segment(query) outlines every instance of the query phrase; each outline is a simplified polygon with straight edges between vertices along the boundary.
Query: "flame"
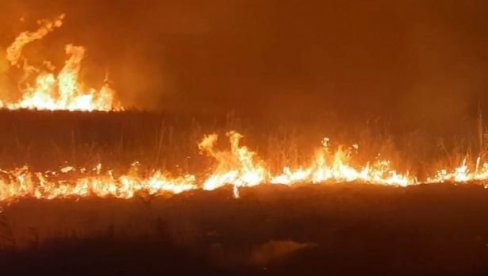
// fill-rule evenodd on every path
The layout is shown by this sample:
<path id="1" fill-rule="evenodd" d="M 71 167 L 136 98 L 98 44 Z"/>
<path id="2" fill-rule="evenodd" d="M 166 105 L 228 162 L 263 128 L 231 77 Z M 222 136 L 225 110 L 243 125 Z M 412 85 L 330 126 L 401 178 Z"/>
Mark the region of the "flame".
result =
<path id="1" fill-rule="evenodd" d="M 55 29 L 62 26 L 65 15 L 63 14 L 52 20 L 39 20 L 37 23 L 41 25 L 38 30 L 32 32 L 26 31 L 21 33 L 9 47 L 6 52 L 6 57 L 12 66 L 18 65 L 21 55 L 22 49 L 28 44 L 36 40 L 40 40 Z"/>
<path id="2" fill-rule="evenodd" d="M 200 149 L 215 159 L 218 163 L 214 171 L 203 184 L 203 189 L 208 190 L 212 190 L 230 183 L 236 187 L 249 186 L 255 186 L 264 182 L 266 179 L 267 172 L 262 163 L 259 161 L 254 160 L 255 153 L 251 151 L 246 147 L 239 146 L 239 142 L 242 137 L 242 135 L 234 131 L 231 131 L 226 134 L 229 138 L 231 147 L 231 151 L 215 151 L 214 147 L 218 137 L 216 134 L 206 136 L 198 145 Z"/>
<path id="3" fill-rule="evenodd" d="M 62 180 L 56 181 L 51 178 L 73 171 L 79 171 L 71 167 L 62 168 L 59 172 L 54 172 L 36 173 L 32 172 L 26 167 L 9 171 L 2 170 L 2 180 L 0 180 L 0 201 L 9 202 L 21 198 L 29 197 L 39 199 L 48 199 L 91 196 L 100 197 L 131 198 L 139 193 L 143 193 L 151 195 L 157 195 L 167 193 L 172 194 L 176 194 L 196 188 L 194 175 L 187 175 L 176 177 L 170 177 L 160 171 L 156 171 L 145 177 L 139 175 L 135 167 L 126 174 L 116 176 L 110 171 L 103 173 L 99 172 L 101 167 L 99 164 L 95 170 L 96 174 L 92 176 L 83 176 L 70 181 Z M 80 173 L 87 170 L 79 169 Z"/>
<path id="4" fill-rule="evenodd" d="M 41 199 L 96 197 L 111 197 L 128 199 L 140 194 L 154 195 L 169 194 L 176 194 L 194 189 L 213 190 L 226 185 L 232 185 L 235 198 L 239 196 L 239 189 L 243 187 L 249 187 L 268 184 L 278 184 L 291 185 L 301 183 L 347 182 L 360 181 L 374 184 L 404 186 L 416 184 L 416 180 L 407 175 L 397 174 L 390 166 L 389 161 L 379 161 L 374 164 L 356 168 L 349 164 L 350 156 L 341 146 L 335 153 L 331 154 L 327 145 L 318 150 L 310 166 L 305 168 L 292 169 L 286 166 L 281 174 L 275 175 L 267 168 L 266 163 L 259 159 L 255 153 L 245 146 L 240 146 L 240 141 L 243 136 L 236 131 L 230 131 L 225 135 L 229 138 L 230 150 L 221 150 L 217 149 L 218 134 L 207 135 L 197 144 L 200 150 L 215 161 L 215 165 L 206 176 L 200 177 L 190 174 L 175 176 L 159 171 L 141 175 L 136 162 L 126 174 L 115 175 L 111 170 L 103 172 L 101 164 L 96 165 L 92 170 L 78 169 L 72 166 L 66 166 L 55 172 L 33 172 L 27 167 L 11 170 L 0 170 L 0 202 L 10 202 L 27 197 Z M 69 176 L 66 180 L 64 176 Z"/>
<path id="5" fill-rule="evenodd" d="M 404 187 L 421 183 L 462 182 L 488 182 L 488 163 L 484 163 L 478 158 L 473 170 L 468 164 L 467 159 L 463 160 L 460 166 L 452 170 L 442 169 L 424 182 L 419 182 L 407 173 L 401 174 L 391 168 L 391 161 L 381 160 L 361 166 L 352 166 L 352 149 L 357 150 L 357 146 L 347 149 L 340 147 L 334 151 L 329 148 L 328 137 L 324 139 L 321 148 L 317 150 L 308 166 L 294 169 L 285 166 L 279 174 L 274 174 L 263 161 L 258 158 L 257 154 L 245 146 L 239 145 L 243 136 L 235 131 L 230 131 L 225 135 L 229 138 L 230 150 L 222 150 L 217 148 L 218 134 L 206 135 L 198 144 L 199 150 L 214 160 L 215 164 L 209 171 L 207 175 L 199 176 L 188 174 L 173 176 L 168 173 L 157 170 L 142 174 L 136 161 L 127 173 L 117 174 L 110 170 L 104 171 L 101 164 L 97 164 L 93 169 L 78 169 L 72 166 L 66 166 L 56 171 L 34 172 L 26 167 L 10 170 L 0 170 L 0 202 L 10 202 L 25 198 L 46 199 L 96 197 L 104 198 L 109 197 L 128 199 L 140 195 L 171 195 L 193 190 L 214 190 L 227 185 L 232 185 L 234 197 L 239 197 L 239 188 L 278 184 L 291 186 L 299 184 L 303 185 L 308 184 L 347 182 L 357 182 Z"/>
<path id="6" fill-rule="evenodd" d="M 405 187 L 419 183 L 415 177 L 400 173 L 393 169 L 389 160 L 376 160 L 361 166 L 353 165 L 353 152 L 359 149 L 357 144 L 350 148 L 340 147 L 332 151 L 327 137 L 322 140 L 322 147 L 317 150 L 306 166 L 294 168 L 286 166 L 277 173 L 269 169 L 268 165 L 247 147 L 240 144 L 243 135 L 235 131 L 225 133 L 229 140 L 230 150 L 217 149 L 218 134 L 207 135 L 197 144 L 200 151 L 214 160 L 215 164 L 203 178 L 192 174 L 175 176 L 158 170 L 147 173 L 141 173 L 136 162 L 127 173 L 115 174 L 110 170 L 102 172 L 102 165 L 98 164 L 92 169 L 78 169 L 72 166 L 63 167 L 57 171 L 35 172 L 26 167 L 10 170 L 0 170 L 0 202 L 10 202 L 23 198 L 50 199 L 60 198 L 111 197 L 128 199 L 140 194 L 153 195 L 176 194 L 195 189 L 214 190 L 227 185 L 232 185 L 235 198 L 239 196 L 239 188 L 270 184 L 293 185 L 311 183 L 361 182 L 375 184 Z M 83 47 L 69 44 L 65 47 L 67 58 L 62 68 L 56 72 L 54 66 L 48 61 L 44 61 L 42 69 L 31 65 L 22 54 L 24 47 L 33 42 L 41 39 L 62 26 L 65 15 L 63 14 L 51 20 L 40 20 L 38 30 L 22 32 L 6 50 L 6 58 L 10 66 L 23 70 L 23 76 L 19 84 L 22 95 L 18 101 L 0 101 L 0 108 L 17 109 L 100 111 L 123 110 L 115 98 L 115 92 L 110 86 L 107 79 L 100 89 L 88 88 L 80 81 L 80 69 L 87 50 Z M 450 170 L 444 168 L 437 171 L 433 177 L 428 177 L 423 183 L 462 182 L 488 182 L 488 162 L 484 162 L 478 157 L 473 168 L 465 158 L 458 167 Z"/>
<path id="7" fill-rule="evenodd" d="M 446 182 L 458 182 L 462 183 L 476 181 L 488 181 L 488 162 L 481 163 L 481 157 L 477 157 L 475 165 L 474 170 L 470 169 L 467 163 L 467 158 L 464 158 L 459 166 L 450 171 L 446 169 L 442 169 L 438 170 L 435 176 L 427 179 L 427 183 Z"/>
<path id="8" fill-rule="evenodd" d="M 406 186 L 416 181 L 407 174 L 403 175 L 398 173 L 390 168 L 390 161 L 382 160 L 377 161 L 371 166 L 368 164 L 360 168 L 356 168 L 350 165 L 350 152 L 343 150 L 343 147 L 339 147 L 337 151 L 331 155 L 328 148 L 328 138 L 324 138 L 323 143 L 323 148 L 316 152 L 314 160 L 310 166 L 306 168 L 299 168 L 295 170 L 285 167 L 282 174 L 271 179 L 271 183 L 291 185 L 300 182 L 310 182 L 314 183 L 331 182 L 351 182 L 358 181 L 386 185 L 391 185 Z"/>
<path id="9" fill-rule="evenodd" d="M 24 74 L 20 82 L 21 98 L 16 101 L 0 101 L 0 107 L 10 109 L 62 110 L 77 111 L 101 111 L 122 110 L 122 106 L 114 99 L 115 92 L 110 86 L 106 79 L 101 89 L 87 88 L 80 81 L 80 72 L 82 60 L 84 59 L 86 50 L 81 46 L 75 46 L 71 44 L 66 45 L 65 51 L 68 58 L 60 71 L 56 74 L 54 71 L 54 66 L 48 61 L 43 62 L 44 68 L 38 68 L 28 63 L 27 59 L 22 56 L 22 51 L 25 46 L 33 41 L 41 39 L 54 30 L 61 27 L 65 16 L 63 14 L 52 20 L 43 20 L 39 21 L 40 27 L 35 31 L 31 32 L 27 31 L 20 34 L 8 48 L 6 51 L 6 57 L 12 67 L 20 67 L 20 61 L 23 61 L 22 69 Z"/>

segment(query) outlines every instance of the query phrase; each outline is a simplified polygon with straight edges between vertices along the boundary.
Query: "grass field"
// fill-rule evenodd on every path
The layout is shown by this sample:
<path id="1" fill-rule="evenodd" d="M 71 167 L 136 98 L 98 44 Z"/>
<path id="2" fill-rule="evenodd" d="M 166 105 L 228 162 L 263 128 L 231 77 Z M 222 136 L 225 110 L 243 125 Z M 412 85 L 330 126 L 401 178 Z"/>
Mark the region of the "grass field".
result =
<path id="1" fill-rule="evenodd" d="M 332 275 L 355 274 L 443 274 L 488 274 L 488 192 L 482 185 L 466 184 L 459 185 L 447 184 L 422 185 L 405 188 L 388 187 L 353 183 L 309 185 L 293 187 L 270 185 L 240 189 L 240 199 L 233 198 L 230 186 L 209 192 L 198 190 L 174 196 L 147 197 L 139 196 L 129 200 L 95 198 L 47 200 L 24 199 L 1 207 L 0 220 L 0 275 L 154 275 L 183 273 L 282 274 L 325 274 Z M 197 142 L 206 134 L 215 132 L 221 134 L 233 128 L 245 134 L 244 143 L 272 166 L 297 165 L 307 161 L 323 136 L 331 134 L 331 140 L 347 144 L 359 143 L 361 151 L 356 158 L 361 161 L 378 153 L 391 157 L 399 169 L 411 169 L 419 174 L 440 157 L 448 155 L 448 163 L 459 164 L 459 152 L 468 153 L 472 147 L 470 142 L 456 145 L 456 137 L 437 145 L 432 136 L 400 133 L 389 134 L 378 125 L 360 126 L 337 126 L 324 124 L 287 122 L 276 124 L 265 122 L 255 125 L 256 119 L 242 120 L 231 114 L 219 119 L 209 116 L 188 116 L 139 112 L 102 113 L 0 111 L 0 168 L 12 168 L 27 165 L 35 170 L 55 169 L 67 164 L 89 168 L 99 162 L 110 168 L 126 168 L 136 160 L 145 166 L 177 173 L 206 173 L 214 162 L 199 152 Z M 341 134 L 340 128 L 352 128 L 351 135 Z M 221 139 L 219 147 L 228 148 L 227 140 Z"/>
<path id="2" fill-rule="evenodd" d="M 440 165 L 452 167 L 459 165 L 461 160 L 468 154 L 472 157 L 479 153 L 476 134 L 465 132 L 444 136 L 419 130 L 398 130 L 385 122 L 379 121 L 375 122 L 367 121 L 357 124 L 340 123 L 336 117 L 293 121 L 250 117 L 240 118 L 232 112 L 222 116 L 203 114 L 177 114 L 138 112 L 62 112 L 10 111 L 0 110 L 0 168 L 9 168 L 27 165 L 35 170 L 50 170 L 67 164 L 83 167 L 93 167 L 96 163 L 101 163 L 111 168 L 127 168 L 133 161 L 139 161 L 142 165 L 177 173 L 197 173 L 210 167 L 213 162 L 200 153 L 197 144 L 206 134 L 215 133 L 222 135 L 218 146 L 228 150 L 228 142 L 224 135 L 228 130 L 236 130 L 245 136 L 242 143 L 254 151 L 272 167 L 280 169 L 284 166 L 299 166 L 309 162 L 315 149 L 320 148 L 323 137 L 329 137 L 333 147 L 359 145 L 359 150 L 354 160 L 362 164 L 373 161 L 376 156 L 389 159 L 398 170 L 411 172 L 424 177 Z"/>

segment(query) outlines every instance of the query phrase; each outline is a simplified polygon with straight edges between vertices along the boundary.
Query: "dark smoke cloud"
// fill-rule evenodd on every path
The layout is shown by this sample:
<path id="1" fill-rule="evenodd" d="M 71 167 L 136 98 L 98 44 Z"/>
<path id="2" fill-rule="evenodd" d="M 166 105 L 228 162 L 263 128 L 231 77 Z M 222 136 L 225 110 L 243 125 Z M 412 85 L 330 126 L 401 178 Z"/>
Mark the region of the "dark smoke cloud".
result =
<path id="1" fill-rule="evenodd" d="M 224 113 L 230 110 L 255 116 L 319 119 L 328 114 L 333 114 L 344 121 L 378 117 L 385 118 L 403 127 L 434 129 L 459 129 L 475 116 L 478 100 L 487 110 L 488 28 L 488 1 L 428 1 L 422 0 L 330 1 L 254 0 L 220 1 L 117 1 L 113 0 L 59 1 L 33 1 L 3 0 L 0 4 L 2 27 L 0 31 L 2 46 L 8 45 L 16 34 L 39 18 L 51 17 L 62 12 L 67 14 L 65 27 L 35 46 L 48 51 L 53 59 L 62 60 L 62 43 L 72 42 L 88 46 L 88 55 L 86 77 L 96 82 L 108 71 L 125 105 L 169 111 Z M 26 19 L 23 23 L 18 20 L 22 16 Z"/>

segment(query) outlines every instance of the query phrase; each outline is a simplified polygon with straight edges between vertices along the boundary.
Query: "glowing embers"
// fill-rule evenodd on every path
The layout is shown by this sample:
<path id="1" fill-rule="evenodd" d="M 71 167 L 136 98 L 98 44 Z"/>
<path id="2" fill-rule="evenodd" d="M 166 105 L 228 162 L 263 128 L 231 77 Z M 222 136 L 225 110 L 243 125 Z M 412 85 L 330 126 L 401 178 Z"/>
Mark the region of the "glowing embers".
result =
<path id="1" fill-rule="evenodd" d="M 21 55 L 24 47 L 35 40 L 39 40 L 57 28 L 61 27 L 63 23 L 64 14 L 52 20 L 43 20 L 39 21 L 40 27 L 35 31 L 31 32 L 27 31 L 20 34 L 8 48 L 6 52 L 6 57 L 10 65 L 21 69 L 23 74 L 18 85 L 21 93 L 20 99 L 12 101 L 0 101 L 0 107 L 10 109 L 64 110 L 75 111 L 113 111 L 122 110 L 121 106 L 115 99 L 115 93 L 106 80 L 101 88 L 97 89 L 86 87 L 80 80 L 80 75 L 81 63 L 85 56 L 85 48 L 80 46 L 76 46 L 69 44 L 65 47 L 67 58 L 63 67 L 57 72 L 51 62 L 47 61 L 43 61 L 40 67 L 29 64 L 27 59 Z"/>

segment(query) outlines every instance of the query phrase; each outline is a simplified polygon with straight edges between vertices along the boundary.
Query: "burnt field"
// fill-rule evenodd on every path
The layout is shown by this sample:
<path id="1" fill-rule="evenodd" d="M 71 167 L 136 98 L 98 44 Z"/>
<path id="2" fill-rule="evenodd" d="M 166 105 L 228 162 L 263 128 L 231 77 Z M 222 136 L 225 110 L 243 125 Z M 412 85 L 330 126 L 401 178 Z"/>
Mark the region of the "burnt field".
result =
<path id="1" fill-rule="evenodd" d="M 185 273 L 290 274 L 379 274 L 383 273 L 404 275 L 421 274 L 457 274 L 484 275 L 488 270 L 488 192 L 481 186 L 468 184 L 456 186 L 450 184 L 424 185 L 406 188 L 384 187 L 349 183 L 345 184 L 307 186 L 291 188 L 280 186 L 266 186 L 242 189 L 240 199 L 232 198 L 230 189 L 225 188 L 209 192 L 195 191 L 171 197 L 135 198 L 128 200 L 105 199 L 59 200 L 23 200 L 2 208 L 0 229 L 2 251 L 0 261 L 1 275 L 29 274 L 64 275 L 142 275 Z"/>

